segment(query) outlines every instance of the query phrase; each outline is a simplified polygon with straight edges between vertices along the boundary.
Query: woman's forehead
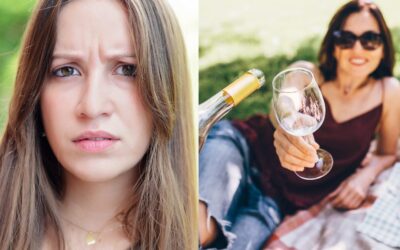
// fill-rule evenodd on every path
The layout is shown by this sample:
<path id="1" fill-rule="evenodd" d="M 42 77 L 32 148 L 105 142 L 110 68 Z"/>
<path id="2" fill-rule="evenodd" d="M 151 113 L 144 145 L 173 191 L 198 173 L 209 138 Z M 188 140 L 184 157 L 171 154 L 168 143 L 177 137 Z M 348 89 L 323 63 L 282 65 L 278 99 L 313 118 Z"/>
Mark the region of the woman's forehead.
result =
<path id="1" fill-rule="evenodd" d="M 133 53 L 133 41 L 126 10 L 119 1 L 109 0 L 80 0 L 70 2 L 63 7 L 57 21 L 57 32 L 56 49 L 68 49 L 78 51 L 96 48 L 106 51 L 111 50 L 125 51 L 131 54 Z"/>

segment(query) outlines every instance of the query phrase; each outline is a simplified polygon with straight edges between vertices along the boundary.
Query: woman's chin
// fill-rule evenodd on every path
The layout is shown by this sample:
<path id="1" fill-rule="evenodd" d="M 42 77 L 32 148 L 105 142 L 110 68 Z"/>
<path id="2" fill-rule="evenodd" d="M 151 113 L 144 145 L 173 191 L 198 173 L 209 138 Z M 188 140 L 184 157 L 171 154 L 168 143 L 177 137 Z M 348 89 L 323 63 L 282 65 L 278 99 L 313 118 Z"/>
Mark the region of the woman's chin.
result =
<path id="1" fill-rule="evenodd" d="M 103 161 L 96 164 L 77 164 L 72 167 L 63 167 L 67 172 L 75 178 L 85 182 L 107 182 L 116 179 L 121 176 L 124 175 L 124 176 L 133 169 L 132 165 L 125 165 L 107 164 Z"/>

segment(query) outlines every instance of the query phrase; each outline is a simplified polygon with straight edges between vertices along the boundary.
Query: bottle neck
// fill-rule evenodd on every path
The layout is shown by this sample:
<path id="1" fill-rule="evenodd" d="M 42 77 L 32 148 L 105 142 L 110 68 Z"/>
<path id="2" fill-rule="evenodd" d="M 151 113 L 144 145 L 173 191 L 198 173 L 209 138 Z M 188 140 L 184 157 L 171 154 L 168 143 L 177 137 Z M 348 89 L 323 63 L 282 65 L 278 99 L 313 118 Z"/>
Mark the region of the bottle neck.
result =
<path id="1" fill-rule="evenodd" d="M 251 94 L 258 89 L 263 85 L 265 81 L 263 77 L 263 76 L 259 79 L 249 71 L 248 71 L 240 77 L 223 89 L 223 92 L 230 96 L 232 101 L 234 104 L 234 106 L 237 106 L 242 100 L 246 98 Z"/>

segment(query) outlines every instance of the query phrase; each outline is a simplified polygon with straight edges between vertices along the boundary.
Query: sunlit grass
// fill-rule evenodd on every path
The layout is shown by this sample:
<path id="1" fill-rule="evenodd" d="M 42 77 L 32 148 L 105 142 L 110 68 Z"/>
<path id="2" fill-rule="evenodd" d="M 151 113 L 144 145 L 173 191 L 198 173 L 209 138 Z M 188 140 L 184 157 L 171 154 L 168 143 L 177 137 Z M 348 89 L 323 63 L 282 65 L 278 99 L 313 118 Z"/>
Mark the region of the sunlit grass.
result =
<path id="1" fill-rule="evenodd" d="M 228 62 L 237 58 L 260 56 L 272 56 L 278 54 L 294 55 L 300 43 L 309 37 L 322 36 L 325 32 L 329 21 L 338 7 L 348 1 L 342 0 L 331 0 L 327 1 L 313 0 L 296 1 L 292 0 L 250 0 L 246 1 L 236 0 L 221 0 L 217 1 L 207 0 L 201 0 L 200 5 L 200 67 L 205 68 L 216 63 Z M 400 16 L 397 12 L 400 8 L 400 1 L 386 0 L 376 1 L 381 8 L 391 28 L 400 27 Z"/>
<path id="2" fill-rule="evenodd" d="M 347 0 L 331 0 L 327 1 L 313 0 L 296 1 L 288 0 L 250 0 L 246 1 L 232 0 L 201 0 L 200 5 L 200 75 L 199 98 L 200 102 L 204 101 L 248 69 L 253 67 L 260 68 L 266 76 L 266 85 L 244 101 L 229 114 L 228 118 L 245 118 L 257 113 L 268 113 L 271 94 L 270 87 L 273 76 L 296 60 L 306 60 L 316 62 L 317 53 L 322 37 L 326 31 L 328 23 L 336 10 Z M 382 0 L 378 2 L 393 33 L 393 37 L 396 48 L 396 59 L 400 61 L 400 16 L 397 12 L 400 8 L 400 1 Z M 395 75 L 400 76 L 400 65 L 398 62 L 395 67 Z"/>

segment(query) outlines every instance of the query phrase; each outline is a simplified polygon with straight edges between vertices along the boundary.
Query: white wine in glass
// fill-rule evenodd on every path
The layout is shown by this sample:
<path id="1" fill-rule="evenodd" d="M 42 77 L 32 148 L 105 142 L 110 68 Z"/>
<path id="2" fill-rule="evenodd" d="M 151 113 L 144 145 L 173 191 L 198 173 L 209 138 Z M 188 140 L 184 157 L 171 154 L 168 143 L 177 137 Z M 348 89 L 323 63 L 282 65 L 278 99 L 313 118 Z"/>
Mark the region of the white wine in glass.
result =
<path id="1" fill-rule="evenodd" d="M 295 136 L 301 136 L 309 143 L 311 135 L 322 125 L 325 115 L 325 104 L 320 90 L 311 71 L 303 68 L 290 68 L 277 74 L 274 78 L 272 83 L 273 91 L 273 105 L 275 116 L 279 124 L 286 132 Z M 317 149 L 318 160 L 312 168 L 305 168 L 302 172 L 296 171 L 296 175 L 303 179 L 310 180 L 318 179 L 329 173 L 332 168 L 333 162 L 331 154 L 322 149 Z"/>

